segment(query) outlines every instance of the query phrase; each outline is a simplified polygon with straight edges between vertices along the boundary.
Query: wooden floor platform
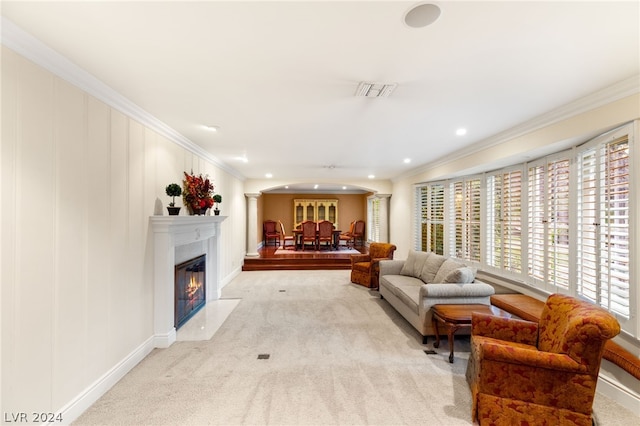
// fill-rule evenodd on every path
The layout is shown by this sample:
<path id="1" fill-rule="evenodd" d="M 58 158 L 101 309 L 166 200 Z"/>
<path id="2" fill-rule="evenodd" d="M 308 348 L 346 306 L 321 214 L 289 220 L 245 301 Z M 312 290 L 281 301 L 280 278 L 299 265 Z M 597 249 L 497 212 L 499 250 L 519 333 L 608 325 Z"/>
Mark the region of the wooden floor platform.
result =
<path id="1" fill-rule="evenodd" d="M 275 254 L 277 247 L 270 246 L 259 249 L 259 257 L 245 257 L 242 271 L 286 270 L 312 270 L 351 269 L 351 254 L 347 253 L 341 253 L 340 250 L 333 251 L 329 250 L 325 251 L 312 253 L 308 252 L 292 253 L 281 255 Z M 367 249 L 364 247 L 355 248 L 362 253 L 367 253 Z"/>

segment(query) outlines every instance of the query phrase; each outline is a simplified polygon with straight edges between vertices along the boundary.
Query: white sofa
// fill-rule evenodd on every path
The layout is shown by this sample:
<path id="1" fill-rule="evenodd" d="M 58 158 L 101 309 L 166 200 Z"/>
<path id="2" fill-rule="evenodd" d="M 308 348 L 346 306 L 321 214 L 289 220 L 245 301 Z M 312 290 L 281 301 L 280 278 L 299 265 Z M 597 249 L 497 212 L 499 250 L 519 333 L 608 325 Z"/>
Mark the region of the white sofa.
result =
<path id="1" fill-rule="evenodd" d="M 435 336 L 435 331 L 432 325 L 432 318 L 431 307 L 436 304 L 490 304 L 490 296 L 495 293 L 494 286 L 475 280 L 475 270 L 458 261 L 430 252 L 410 251 L 406 260 L 380 260 L 379 287 L 380 296 L 398 311 L 423 337 L 423 344 L 428 336 Z"/>

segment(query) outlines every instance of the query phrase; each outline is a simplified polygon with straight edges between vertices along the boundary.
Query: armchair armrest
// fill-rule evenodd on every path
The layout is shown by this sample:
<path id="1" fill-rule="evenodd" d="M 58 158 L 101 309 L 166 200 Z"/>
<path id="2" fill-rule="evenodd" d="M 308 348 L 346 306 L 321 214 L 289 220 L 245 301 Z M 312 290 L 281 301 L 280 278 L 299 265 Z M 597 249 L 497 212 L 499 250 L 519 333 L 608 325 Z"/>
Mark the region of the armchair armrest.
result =
<path id="1" fill-rule="evenodd" d="M 404 260 L 390 260 L 384 259 L 386 260 L 381 260 L 379 264 L 380 268 L 380 276 L 389 275 L 399 275 L 405 262 Z"/>
<path id="2" fill-rule="evenodd" d="M 491 342 L 482 342 L 479 346 L 479 358 L 484 361 L 492 361 L 511 364 L 517 364 L 523 368 L 552 370 L 560 372 L 577 373 L 588 373 L 587 367 L 577 362 L 568 355 L 555 353 L 538 351 L 537 349 L 524 348 L 507 344 L 503 344 Z"/>
<path id="3" fill-rule="evenodd" d="M 357 255 L 351 255 L 351 264 L 353 265 L 354 263 L 371 261 L 371 257 L 367 254 L 361 254 Z"/>
<path id="4" fill-rule="evenodd" d="M 533 322 L 517 319 L 507 318 L 474 312 L 472 315 L 472 327 L 471 334 L 492 338 L 505 341 L 530 345 L 537 346 L 538 336 L 538 324 Z"/>

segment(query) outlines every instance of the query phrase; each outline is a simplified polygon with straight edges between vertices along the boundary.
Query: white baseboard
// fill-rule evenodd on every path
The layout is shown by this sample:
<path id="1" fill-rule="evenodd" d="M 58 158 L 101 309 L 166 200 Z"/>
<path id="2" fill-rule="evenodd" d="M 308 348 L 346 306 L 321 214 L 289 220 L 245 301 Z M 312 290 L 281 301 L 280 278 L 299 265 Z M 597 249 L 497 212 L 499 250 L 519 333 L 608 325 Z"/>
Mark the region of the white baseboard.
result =
<path id="1" fill-rule="evenodd" d="M 220 290 L 226 286 L 228 284 L 242 272 L 242 269 L 243 268 L 239 267 L 235 269 L 228 275 L 220 281 Z"/>
<path id="2" fill-rule="evenodd" d="M 157 334 L 153 336 L 153 344 L 155 348 L 167 348 L 173 344 L 176 340 L 176 330 L 173 326 L 170 332 L 163 334 Z"/>
<path id="3" fill-rule="evenodd" d="M 616 380 L 600 373 L 597 388 L 597 392 L 601 393 L 627 409 L 634 413 L 640 413 L 640 395 L 625 387 Z"/>
<path id="4" fill-rule="evenodd" d="M 143 343 L 80 394 L 67 404 L 56 414 L 60 414 L 63 420 L 63 424 L 70 424 L 75 421 L 78 417 L 92 405 L 140 362 L 154 349 L 154 337 L 152 336 Z"/>

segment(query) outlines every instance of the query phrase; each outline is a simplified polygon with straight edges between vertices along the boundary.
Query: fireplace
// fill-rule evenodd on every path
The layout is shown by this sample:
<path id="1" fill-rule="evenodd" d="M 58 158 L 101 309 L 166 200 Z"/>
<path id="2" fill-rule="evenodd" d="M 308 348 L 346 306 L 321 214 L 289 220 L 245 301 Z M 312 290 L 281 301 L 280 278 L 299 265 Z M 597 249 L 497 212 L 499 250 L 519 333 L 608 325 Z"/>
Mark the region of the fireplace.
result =
<path id="1" fill-rule="evenodd" d="M 227 216 L 151 216 L 150 221 L 153 231 L 153 277 L 154 347 L 161 348 L 166 348 L 170 346 L 176 341 L 175 302 L 175 265 L 201 254 L 206 254 L 206 278 L 205 282 L 206 296 L 209 300 L 217 300 L 220 296 L 221 287 L 220 268 L 220 256 L 222 251 L 220 233 L 221 224 Z M 180 247 L 191 245 L 198 242 L 202 244 L 199 251 L 193 251 L 187 256 L 176 258 L 176 250 Z"/>
<path id="2" fill-rule="evenodd" d="M 197 257 L 182 263 L 175 265 L 175 290 L 174 294 L 175 302 L 175 306 L 174 325 L 176 330 L 206 304 L 206 254 Z"/>

